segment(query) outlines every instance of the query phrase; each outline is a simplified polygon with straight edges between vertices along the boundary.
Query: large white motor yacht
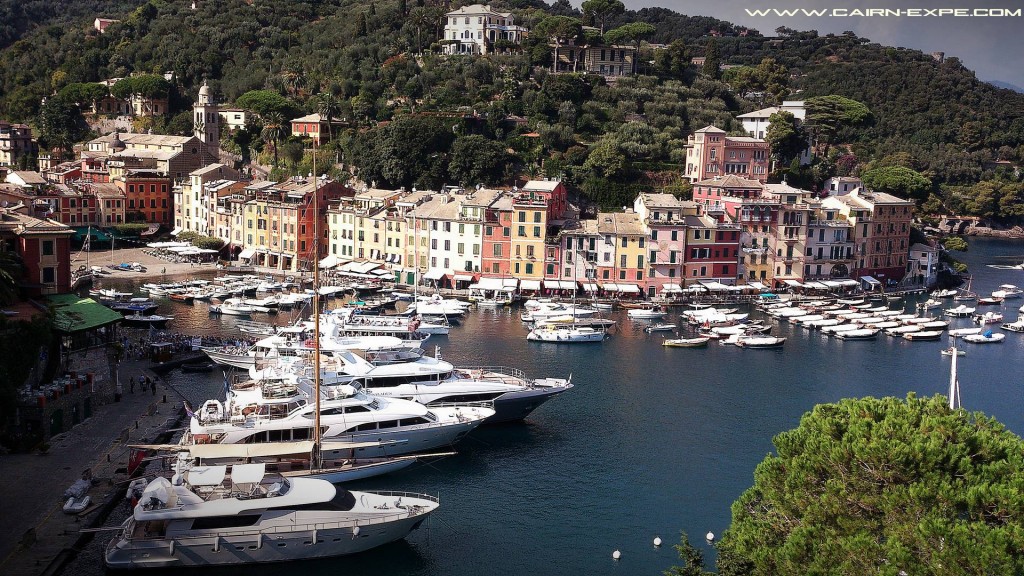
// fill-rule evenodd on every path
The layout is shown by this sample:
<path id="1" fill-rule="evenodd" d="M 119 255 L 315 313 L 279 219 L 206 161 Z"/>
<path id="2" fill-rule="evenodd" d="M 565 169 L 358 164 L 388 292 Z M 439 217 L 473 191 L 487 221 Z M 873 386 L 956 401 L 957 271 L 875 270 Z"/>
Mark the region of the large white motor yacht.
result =
<path id="1" fill-rule="evenodd" d="M 266 464 L 246 464 L 232 466 L 199 466 L 181 470 L 170 480 L 159 476 L 147 484 L 130 517 L 123 522 L 121 531 L 106 547 L 104 558 L 107 567 L 116 569 L 166 568 L 267 563 L 339 556 L 361 552 L 405 537 L 439 507 L 437 499 L 428 495 L 394 492 L 352 492 L 336 487 L 326 480 L 285 478 L 266 474 Z"/>
<path id="2" fill-rule="evenodd" d="M 412 400 L 432 408 L 445 405 L 476 403 L 491 405 L 496 413 L 488 419 L 488 423 L 522 420 L 543 403 L 573 386 L 567 378 L 529 378 L 520 369 L 492 366 L 454 367 L 451 363 L 422 354 L 422 350 L 397 349 L 367 352 L 360 355 L 351 351 L 340 351 L 321 357 L 321 374 L 323 386 L 351 385 L 362 389 L 371 395 Z M 268 368 L 251 367 L 249 374 L 254 380 L 269 381 L 274 380 L 296 382 L 302 377 L 311 378 L 313 371 L 310 360 L 298 358 L 281 358 Z"/>
<path id="3" fill-rule="evenodd" d="M 443 406 L 430 408 L 410 400 L 372 396 L 345 384 L 323 390 L 319 404 L 323 441 L 330 442 L 368 443 L 353 450 L 323 450 L 325 459 L 349 455 L 360 457 L 378 457 L 419 452 L 452 445 L 496 412 L 486 406 Z M 204 403 L 191 419 L 189 430 L 182 439 L 182 444 L 221 443 L 229 444 L 303 441 L 313 439 L 312 429 L 316 404 L 313 400 L 313 384 L 308 378 L 301 378 L 295 383 L 245 381 L 231 385 L 225 401 L 211 400 Z"/>

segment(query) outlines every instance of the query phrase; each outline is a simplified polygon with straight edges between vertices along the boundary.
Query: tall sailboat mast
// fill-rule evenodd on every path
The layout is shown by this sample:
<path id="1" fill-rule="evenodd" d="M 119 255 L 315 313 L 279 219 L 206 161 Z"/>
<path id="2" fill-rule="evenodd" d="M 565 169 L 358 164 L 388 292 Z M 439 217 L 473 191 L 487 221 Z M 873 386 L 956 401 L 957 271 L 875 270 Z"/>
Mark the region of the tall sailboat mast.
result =
<path id="1" fill-rule="evenodd" d="M 313 210 L 314 216 L 313 229 L 314 239 L 312 243 L 313 249 L 313 304 L 312 308 L 314 321 L 314 386 L 315 404 L 313 434 L 313 451 L 311 461 L 311 469 L 319 466 L 321 455 L 320 451 L 321 439 L 320 392 L 321 380 L 320 353 L 320 307 L 319 299 L 320 295 L 319 268 L 320 240 L 319 221 L 318 180 L 316 169 L 316 143 L 314 139 L 312 169 L 314 182 L 313 195 Z"/>
<path id="2" fill-rule="evenodd" d="M 949 406 L 951 410 L 960 409 L 960 392 L 957 374 L 957 358 L 958 350 L 955 343 L 955 336 L 951 339 L 953 341 L 950 349 L 951 365 L 949 389 Z"/>

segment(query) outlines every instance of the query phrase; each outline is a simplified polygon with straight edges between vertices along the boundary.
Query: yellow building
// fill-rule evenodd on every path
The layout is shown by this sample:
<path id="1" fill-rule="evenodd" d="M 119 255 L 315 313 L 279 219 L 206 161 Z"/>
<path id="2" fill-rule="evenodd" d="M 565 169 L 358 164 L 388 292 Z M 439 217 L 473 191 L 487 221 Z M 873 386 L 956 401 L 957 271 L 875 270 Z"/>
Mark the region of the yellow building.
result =
<path id="1" fill-rule="evenodd" d="M 547 203 L 545 198 L 522 193 L 513 198 L 512 207 L 511 246 L 511 274 L 522 280 L 539 280 L 545 277 L 545 242 L 547 223 Z"/>

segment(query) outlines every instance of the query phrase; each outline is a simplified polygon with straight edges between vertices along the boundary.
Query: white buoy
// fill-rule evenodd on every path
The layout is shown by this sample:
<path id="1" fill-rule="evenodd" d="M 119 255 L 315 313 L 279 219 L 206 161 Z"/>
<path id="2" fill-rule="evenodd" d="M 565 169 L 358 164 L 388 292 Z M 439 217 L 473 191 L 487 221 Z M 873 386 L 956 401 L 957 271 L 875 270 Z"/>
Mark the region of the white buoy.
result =
<path id="1" fill-rule="evenodd" d="M 653 541 L 653 543 L 655 547 L 659 547 L 661 546 L 662 542 L 661 538 L 656 536 Z"/>
<path id="2" fill-rule="evenodd" d="M 714 541 L 715 537 L 714 533 L 709 531 L 706 535 L 706 541 L 710 543 Z"/>
<path id="3" fill-rule="evenodd" d="M 613 559 L 617 560 L 620 559 L 621 555 L 621 553 L 619 550 L 615 550 L 612 555 Z"/>

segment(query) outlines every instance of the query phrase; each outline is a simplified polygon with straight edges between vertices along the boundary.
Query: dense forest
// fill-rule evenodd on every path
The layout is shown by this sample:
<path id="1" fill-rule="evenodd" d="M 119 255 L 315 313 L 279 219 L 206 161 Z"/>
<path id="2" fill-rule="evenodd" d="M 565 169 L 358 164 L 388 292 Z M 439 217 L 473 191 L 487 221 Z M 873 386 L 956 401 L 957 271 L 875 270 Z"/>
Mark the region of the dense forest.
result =
<path id="1" fill-rule="evenodd" d="M 499 184 L 539 175 L 560 176 L 584 196 L 606 207 L 628 204 L 637 190 L 650 188 L 686 194 L 680 177 L 687 134 L 710 123 L 739 134 L 734 115 L 790 99 L 807 99 L 862 112 L 854 122 L 825 110 L 800 131 L 776 129 L 777 143 L 810 136 L 820 153 L 812 166 L 793 165 L 785 152 L 776 154 L 777 178 L 813 188 L 834 174 L 866 175 L 882 189 L 915 197 L 929 210 L 967 212 L 1008 222 L 1021 216 L 1015 202 L 1023 193 L 1018 166 L 1024 156 L 1024 96 L 979 81 L 953 57 L 941 62 L 917 51 L 884 47 L 849 33 L 826 36 L 780 28 L 771 38 L 712 18 L 687 16 L 659 7 L 630 12 L 617 0 L 587 0 L 580 11 L 564 0 L 548 5 L 539 0 L 494 1 L 493 9 L 511 11 L 532 32 L 522 45 L 493 46 L 497 54 L 486 57 L 440 56 L 444 13 L 458 5 L 429 0 L 149 0 L 95 0 L 50 13 L 31 1 L 12 8 L 0 34 L 0 118 L 34 123 L 44 146 L 60 149 L 89 134 L 75 109 L 84 109 L 99 80 L 136 74 L 176 74 L 166 90 L 174 113 L 162 121 L 139 128 L 180 134 L 192 131 L 189 106 L 204 79 L 222 102 L 247 102 L 259 113 L 253 125 L 224 142 L 225 148 L 276 166 L 283 173 L 309 170 L 309 154 L 283 130 L 290 115 L 317 111 L 345 121 L 326 152 L 342 163 L 357 167 L 361 178 L 383 185 Z M 636 76 L 611 83 L 592 75 L 550 73 L 553 40 L 642 46 Z M 102 35 L 90 27 L 96 15 L 121 18 Z M 707 57 L 703 67 L 690 65 L 693 56 Z"/>

